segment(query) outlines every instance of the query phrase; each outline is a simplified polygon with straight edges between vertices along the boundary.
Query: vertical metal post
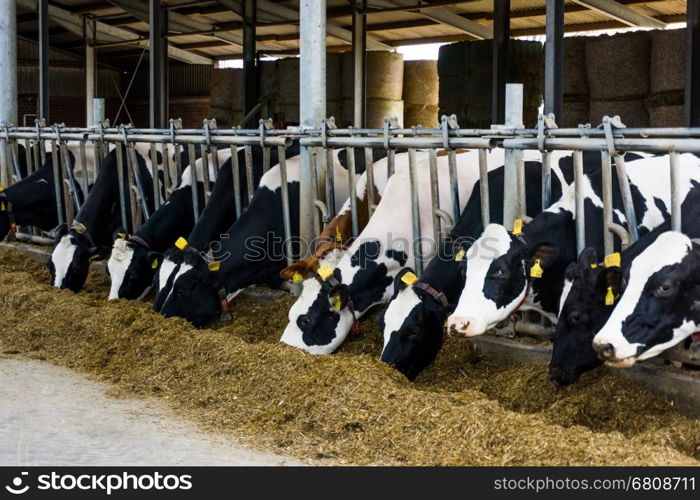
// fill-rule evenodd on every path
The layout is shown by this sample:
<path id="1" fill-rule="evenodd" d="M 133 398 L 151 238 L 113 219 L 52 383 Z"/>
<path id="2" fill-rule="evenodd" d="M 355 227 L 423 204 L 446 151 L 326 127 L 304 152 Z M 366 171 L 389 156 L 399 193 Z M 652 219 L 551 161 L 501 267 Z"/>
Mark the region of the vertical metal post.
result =
<path id="1" fill-rule="evenodd" d="M 58 216 L 57 220 L 59 225 L 66 222 L 64 213 L 62 199 L 63 195 L 62 182 L 62 178 L 57 146 L 55 140 L 51 140 L 51 158 L 54 177 L 54 191 L 56 200 L 57 216 Z"/>
<path id="2" fill-rule="evenodd" d="M 105 98 L 95 98 L 93 101 L 93 117 L 94 121 L 89 126 L 98 126 L 98 124 L 104 122 L 105 118 Z"/>
<path id="3" fill-rule="evenodd" d="M 244 114 L 248 114 L 256 105 L 258 100 L 258 94 L 256 68 L 256 33 L 257 11 L 257 0 L 243 0 L 243 67 L 244 89 Z"/>
<path id="4" fill-rule="evenodd" d="M 481 206 L 482 222 L 484 229 L 490 222 L 490 200 L 488 176 L 487 150 L 483 149 L 479 149 L 479 159 L 480 181 L 480 196 Z"/>
<path id="5" fill-rule="evenodd" d="M 586 246 L 585 235 L 585 201 L 583 181 L 583 156 L 582 151 L 574 151 L 573 155 L 574 171 L 575 193 L 576 241 L 577 239 L 577 254 L 580 254 Z"/>
<path id="6" fill-rule="evenodd" d="M 353 97 L 353 122 L 356 127 L 365 127 L 366 121 L 366 19 L 365 11 L 367 0 L 354 0 L 351 2 L 352 10 L 352 46 L 354 90 Z"/>
<path id="7" fill-rule="evenodd" d="M 0 121 L 9 124 L 17 124 L 17 75 L 16 71 L 17 47 L 16 14 L 16 0 L 0 0 L 0 67 L 7 69 L 0 80 Z M 5 185 L 9 185 L 9 167 L 6 162 L 9 145 L 6 141 L 0 141 L 0 181 Z"/>
<path id="8" fill-rule="evenodd" d="M 420 277 L 423 271 L 422 250 L 421 244 L 422 240 L 420 220 L 420 211 L 418 187 L 416 152 L 414 148 L 408 148 L 409 166 L 410 192 L 411 197 L 412 219 L 413 239 L 412 243 L 414 252 L 415 268 L 416 274 Z"/>
<path id="9" fill-rule="evenodd" d="M 681 227 L 681 191 L 682 187 L 680 173 L 679 154 L 676 152 L 670 152 L 670 170 L 671 192 L 671 220 L 672 230 L 680 232 L 682 228 Z"/>
<path id="10" fill-rule="evenodd" d="M 328 147 L 322 155 L 325 159 L 324 161 L 325 165 L 326 175 L 325 183 L 326 187 L 326 201 L 329 217 L 335 216 L 335 200 L 334 155 L 334 151 Z"/>
<path id="11" fill-rule="evenodd" d="M 300 83 L 300 123 L 302 127 L 320 127 L 326 114 L 326 0 L 300 0 Z M 300 195 L 300 237 L 302 241 L 311 242 L 314 237 L 313 227 L 315 188 L 312 184 L 312 174 L 311 170 L 315 164 L 311 156 L 316 153 L 310 148 L 302 147 L 301 152 Z"/>
<path id="12" fill-rule="evenodd" d="M 375 208 L 375 198 L 374 194 L 375 190 L 373 154 L 372 148 L 365 148 L 364 151 L 366 179 L 367 177 L 366 188 L 366 192 L 368 211 L 368 217 L 371 217 Z"/>
<path id="13" fill-rule="evenodd" d="M 284 147 L 278 147 L 278 158 L 280 170 L 281 190 L 283 214 L 283 223 L 285 239 L 285 251 L 288 265 L 292 265 L 294 260 L 292 244 L 291 223 L 289 201 L 287 178 L 286 159 L 286 152 Z"/>
<path id="14" fill-rule="evenodd" d="M 191 174 L 191 187 L 192 193 L 193 213 L 195 222 L 199 219 L 199 214 L 198 185 L 197 187 L 198 180 L 195 149 L 196 145 L 192 144 L 191 143 L 187 149 L 188 151 L 189 163 Z"/>
<path id="15" fill-rule="evenodd" d="M 240 168 L 238 158 L 238 148 L 233 145 L 230 146 L 231 154 L 232 182 L 233 182 L 234 196 L 236 219 L 240 218 L 242 210 L 242 196 L 240 184 Z"/>
<path id="16" fill-rule="evenodd" d="M 149 24 L 150 28 L 149 35 L 150 50 L 149 59 L 149 84 L 150 124 L 151 128 L 165 128 L 168 113 L 166 108 L 167 98 L 167 44 L 163 37 L 167 12 L 161 8 L 161 0 L 149 0 Z"/>
<path id="17" fill-rule="evenodd" d="M 359 233 L 359 222 L 356 189 L 356 170 L 354 148 L 347 148 L 348 177 L 349 187 L 349 193 L 351 212 L 351 222 L 353 239 L 357 237 Z"/>
<path id="18" fill-rule="evenodd" d="M 49 39 L 48 14 L 48 0 L 38 0 L 39 45 L 39 107 L 38 111 L 39 117 L 44 119 L 49 123 Z M 11 67 L 15 67 L 17 63 L 13 63 Z"/>
<path id="19" fill-rule="evenodd" d="M 492 122 L 498 124 L 503 123 L 504 119 L 506 104 L 506 83 L 508 78 L 509 58 L 510 18 L 510 0 L 494 0 L 493 45 L 492 103 Z"/>
<path id="20" fill-rule="evenodd" d="M 545 114 L 553 113 L 556 117 L 558 123 L 562 123 L 563 91 L 562 85 L 563 63 L 564 6 L 564 0 L 547 0 L 546 7 L 546 33 L 545 56 L 545 87 L 544 110 Z"/>
<path id="21" fill-rule="evenodd" d="M 603 235 L 604 251 L 605 255 L 611 254 L 614 250 L 614 236 L 610 229 L 613 222 L 613 201 L 612 178 L 612 172 L 611 159 L 608 151 L 601 151 L 601 165 L 602 169 L 601 173 L 603 210 Z"/>
<path id="22" fill-rule="evenodd" d="M 438 184 L 437 159 L 437 150 L 432 148 L 429 151 L 429 168 L 431 192 L 431 208 L 433 224 L 433 243 L 437 249 L 439 244 L 441 228 L 440 219 L 438 215 L 439 208 L 440 210 Z"/>
<path id="23" fill-rule="evenodd" d="M 551 205 L 551 177 L 552 173 L 551 168 L 551 154 L 545 150 L 542 154 L 542 169 L 541 188 L 542 210 L 544 210 Z"/>
<path id="24" fill-rule="evenodd" d="M 504 177 L 504 202 L 503 223 L 506 228 L 512 228 L 514 222 L 518 215 L 518 209 L 521 197 L 518 187 L 517 173 L 519 160 L 522 156 L 522 151 L 516 150 L 506 149 L 505 154 Z M 523 108 L 523 84 L 508 84 L 506 88 L 506 104 L 505 123 L 506 127 L 520 128 L 524 125 L 522 124 Z"/>
<path id="25" fill-rule="evenodd" d="M 92 44 L 95 22 L 92 20 L 85 19 L 84 24 L 85 66 L 86 88 L 86 126 L 91 127 L 95 123 L 94 116 L 94 100 L 96 93 L 96 50 Z"/>
<path id="26" fill-rule="evenodd" d="M 695 127 L 700 126 L 700 0 L 687 0 L 686 28 L 685 73 L 685 116 L 686 126 L 691 127 Z"/>

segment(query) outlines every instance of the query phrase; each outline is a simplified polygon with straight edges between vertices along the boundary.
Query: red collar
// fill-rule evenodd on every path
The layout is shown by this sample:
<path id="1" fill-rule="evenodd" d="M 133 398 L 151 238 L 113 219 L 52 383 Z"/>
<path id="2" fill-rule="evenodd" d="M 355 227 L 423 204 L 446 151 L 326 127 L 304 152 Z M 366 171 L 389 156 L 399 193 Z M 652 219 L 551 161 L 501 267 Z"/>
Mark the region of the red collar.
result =
<path id="1" fill-rule="evenodd" d="M 514 308 L 513 313 L 517 312 L 519 308 L 520 309 L 527 299 L 531 288 L 531 280 L 528 280 L 526 290 L 524 295 L 522 299 L 515 309 Z"/>
<path id="2" fill-rule="evenodd" d="M 696 332 L 691 335 L 691 342 L 696 342 L 700 341 L 700 332 Z"/>

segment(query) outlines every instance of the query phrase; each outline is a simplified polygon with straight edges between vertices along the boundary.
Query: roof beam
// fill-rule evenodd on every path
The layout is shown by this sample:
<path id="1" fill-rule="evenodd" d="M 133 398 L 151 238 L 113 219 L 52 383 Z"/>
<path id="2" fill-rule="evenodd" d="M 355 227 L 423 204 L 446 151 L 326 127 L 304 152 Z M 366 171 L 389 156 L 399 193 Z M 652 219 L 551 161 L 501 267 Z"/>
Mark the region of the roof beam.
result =
<path id="1" fill-rule="evenodd" d="M 83 17 L 53 5 L 49 5 L 49 17 L 69 31 L 82 38 L 83 36 Z M 139 35 L 132 32 L 96 21 L 96 27 L 97 33 L 100 39 L 106 41 L 122 41 L 140 39 Z M 189 52 L 170 45 L 168 47 L 168 55 L 172 58 L 191 64 L 213 64 L 212 59 Z M 34 0 L 17 0 L 18 5 L 28 10 L 36 11 L 38 3 Z M 148 42 L 143 42 L 137 41 L 138 46 L 148 47 Z"/>
<path id="2" fill-rule="evenodd" d="M 601 13 L 613 19 L 623 23 L 629 26 L 638 27 L 643 27 L 664 28 L 666 24 L 652 17 L 646 15 L 627 6 L 620 4 L 613 0 L 573 0 L 577 3 L 584 6 Z"/>

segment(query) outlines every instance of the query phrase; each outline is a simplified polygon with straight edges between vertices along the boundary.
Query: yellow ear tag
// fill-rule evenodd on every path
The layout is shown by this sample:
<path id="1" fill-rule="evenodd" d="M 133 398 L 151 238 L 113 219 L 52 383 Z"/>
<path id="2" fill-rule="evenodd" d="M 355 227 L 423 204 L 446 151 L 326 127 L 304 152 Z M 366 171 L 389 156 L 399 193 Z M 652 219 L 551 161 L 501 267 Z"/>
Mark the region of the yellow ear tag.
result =
<path id="1" fill-rule="evenodd" d="M 541 278 L 543 274 L 543 270 L 541 266 L 541 261 L 540 259 L 536 259 L 530 271 L 530 277 L 535 278 Z"/>
<path id="2" fill-rule="evenodd" d="M 83 223 L 77 223 L 77 226 L 75 227 L 76 233 L 77 231 L 80 235 L 81 234 L 85 232 L 87 228 L 86 227 Z"/>
<path id="3" fill-rule="evenodd" d="M 593 263 L 591 265 L 590 263 L 590 267 L 593 269 L 596 269 L 598 267 L 597 263 Z"/>
<path id="4" fill-rule="evenodd" d="M 4 185 L 1 182 L 0 184 L 0 192 L 4 191 L 5 189 Z"/>
<path id="5" fill-rule="evenodd" d="M 124 233 L 117 233 L 117 235 L 120 239 L 125 240 L 126 238 L 126 234 Z"/>
<path id="6" fill-rule="evenodd" d="M 607 292 L 605 298 L 605 304 L 606 306 L 610 306 L 614 305 L 615 299 L 611 285 L 607 288 Z"/>
<path id="7" fill-rule="evenodd" d="M 407 285 L 411 286 L 412 285 L 418 280 L 418 278 L 415 274 L 411 272 L 407 272 L 401 277 L 401 281 Z"/>
<path id="8" fill-rule="evenodd" d="M 520 235 L 522 232 L 523 220 L 521 219 L 515 219 L 512 234 L 515 235 Z"/>
<path id="9" fill-rule="evenodd" d="M 214 271 L 219 271 L 220 267 L 220 262 L 216 261 L 214 262 L 210 262 L 208 265 L 209 271 L 216 272 Z"/>
<path id="10" fill-rule="evenodd" d="M 341 301 L 340 296 L 336 296 L 334 299 L 334 303 L 333 303 L 332 307 L 335 311 L 339 311 L 341 308 Z"/>
<path id="11" fill-rule="evenodd" d="M 620 267 L 621 263 L 621 257 L 619 252 L 615 252 L 606 256 L 604 260 L 604 264 L 606 268 L 613 267 Z"/>
<path id="12" fill-rule="evenodd" d="M 4 202 L 1 202 L 0 205 L 0 211 L 6 211 L 6 207 Z"/>
<path id="13" fill-rule="evenodd" d="M 329 265 L 325 264 L 321 266 L 320 266 L 317 272 L 317 273 L 324 281 L 330 276 L 333 274 L 333 270 Z"/>
<path id="14" fill-rule="evenodd" d="M 180 237 L 176 240 L 175 245 L 178 249 L 183 250 L 188 246 L 188 243 L 186 239 L 182 237 Z"/>
<path id="15" fill-rule="evenodd" d="M 461 248 L 457 254 L 455 256 L 455 261 L 460 262 L 462 261 L 466 253 L 465 249 L 463 248 Z"/>
<path id="16" fill-rule="evenodd" d="M 341 243 L 342 243 L 343 239 L 339 228 L 340 227 L 336 226 L 336 242 Z"/>
<path id="17" fill-rule="evenodd" d="M 299 283 L 303 281 L 303 277 L 302 276 L 299 272 L 295 272 L 292 277 L 292 282 L 295 283 Z"/>

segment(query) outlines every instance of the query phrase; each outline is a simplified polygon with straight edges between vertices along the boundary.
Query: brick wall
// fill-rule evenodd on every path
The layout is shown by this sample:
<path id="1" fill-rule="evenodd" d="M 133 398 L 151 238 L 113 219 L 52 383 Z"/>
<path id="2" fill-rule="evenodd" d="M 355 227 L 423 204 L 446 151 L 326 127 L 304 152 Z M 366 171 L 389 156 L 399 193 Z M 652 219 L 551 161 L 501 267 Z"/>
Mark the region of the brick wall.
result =
<path id="1" fill-rule="evenodd" d="M 71 97 L 51 96 L 49 104 L 49 124 L 58 123 L 64 123 L 68 126 L 78 127 L 82 127 L 86 125 L 86 111 L 84 98 L 78 97 Z M 25 115 L 37 115 L 37 94 L 22 94 L 18 96 L 18 117 L 19 125 L 23 125 Z M 119 99 L 110 98 L 106 100 L 106 118 L 113 120 L 119 105 Z M 36 116 L 26 116 L 26 125 L 33 125 Z"/>
<path id="2" fill-rule="evenodd" d="M 182 118 L 184 128 L 201 128 L 203 125 L 203 119 L 208 118 L 209 110 L 209 97 L 179 97 L 170 99 L 169 113 L 169 117 L 176 118 Z M 149 112 L 149 106 L 147 101 L 140 100 L 127 102 L 128 110 L 135 127 L 147 127 L 150 125 Z M 118 120 L 120 123 L 129 121 L 125 113 L 122 113 Z"/>

